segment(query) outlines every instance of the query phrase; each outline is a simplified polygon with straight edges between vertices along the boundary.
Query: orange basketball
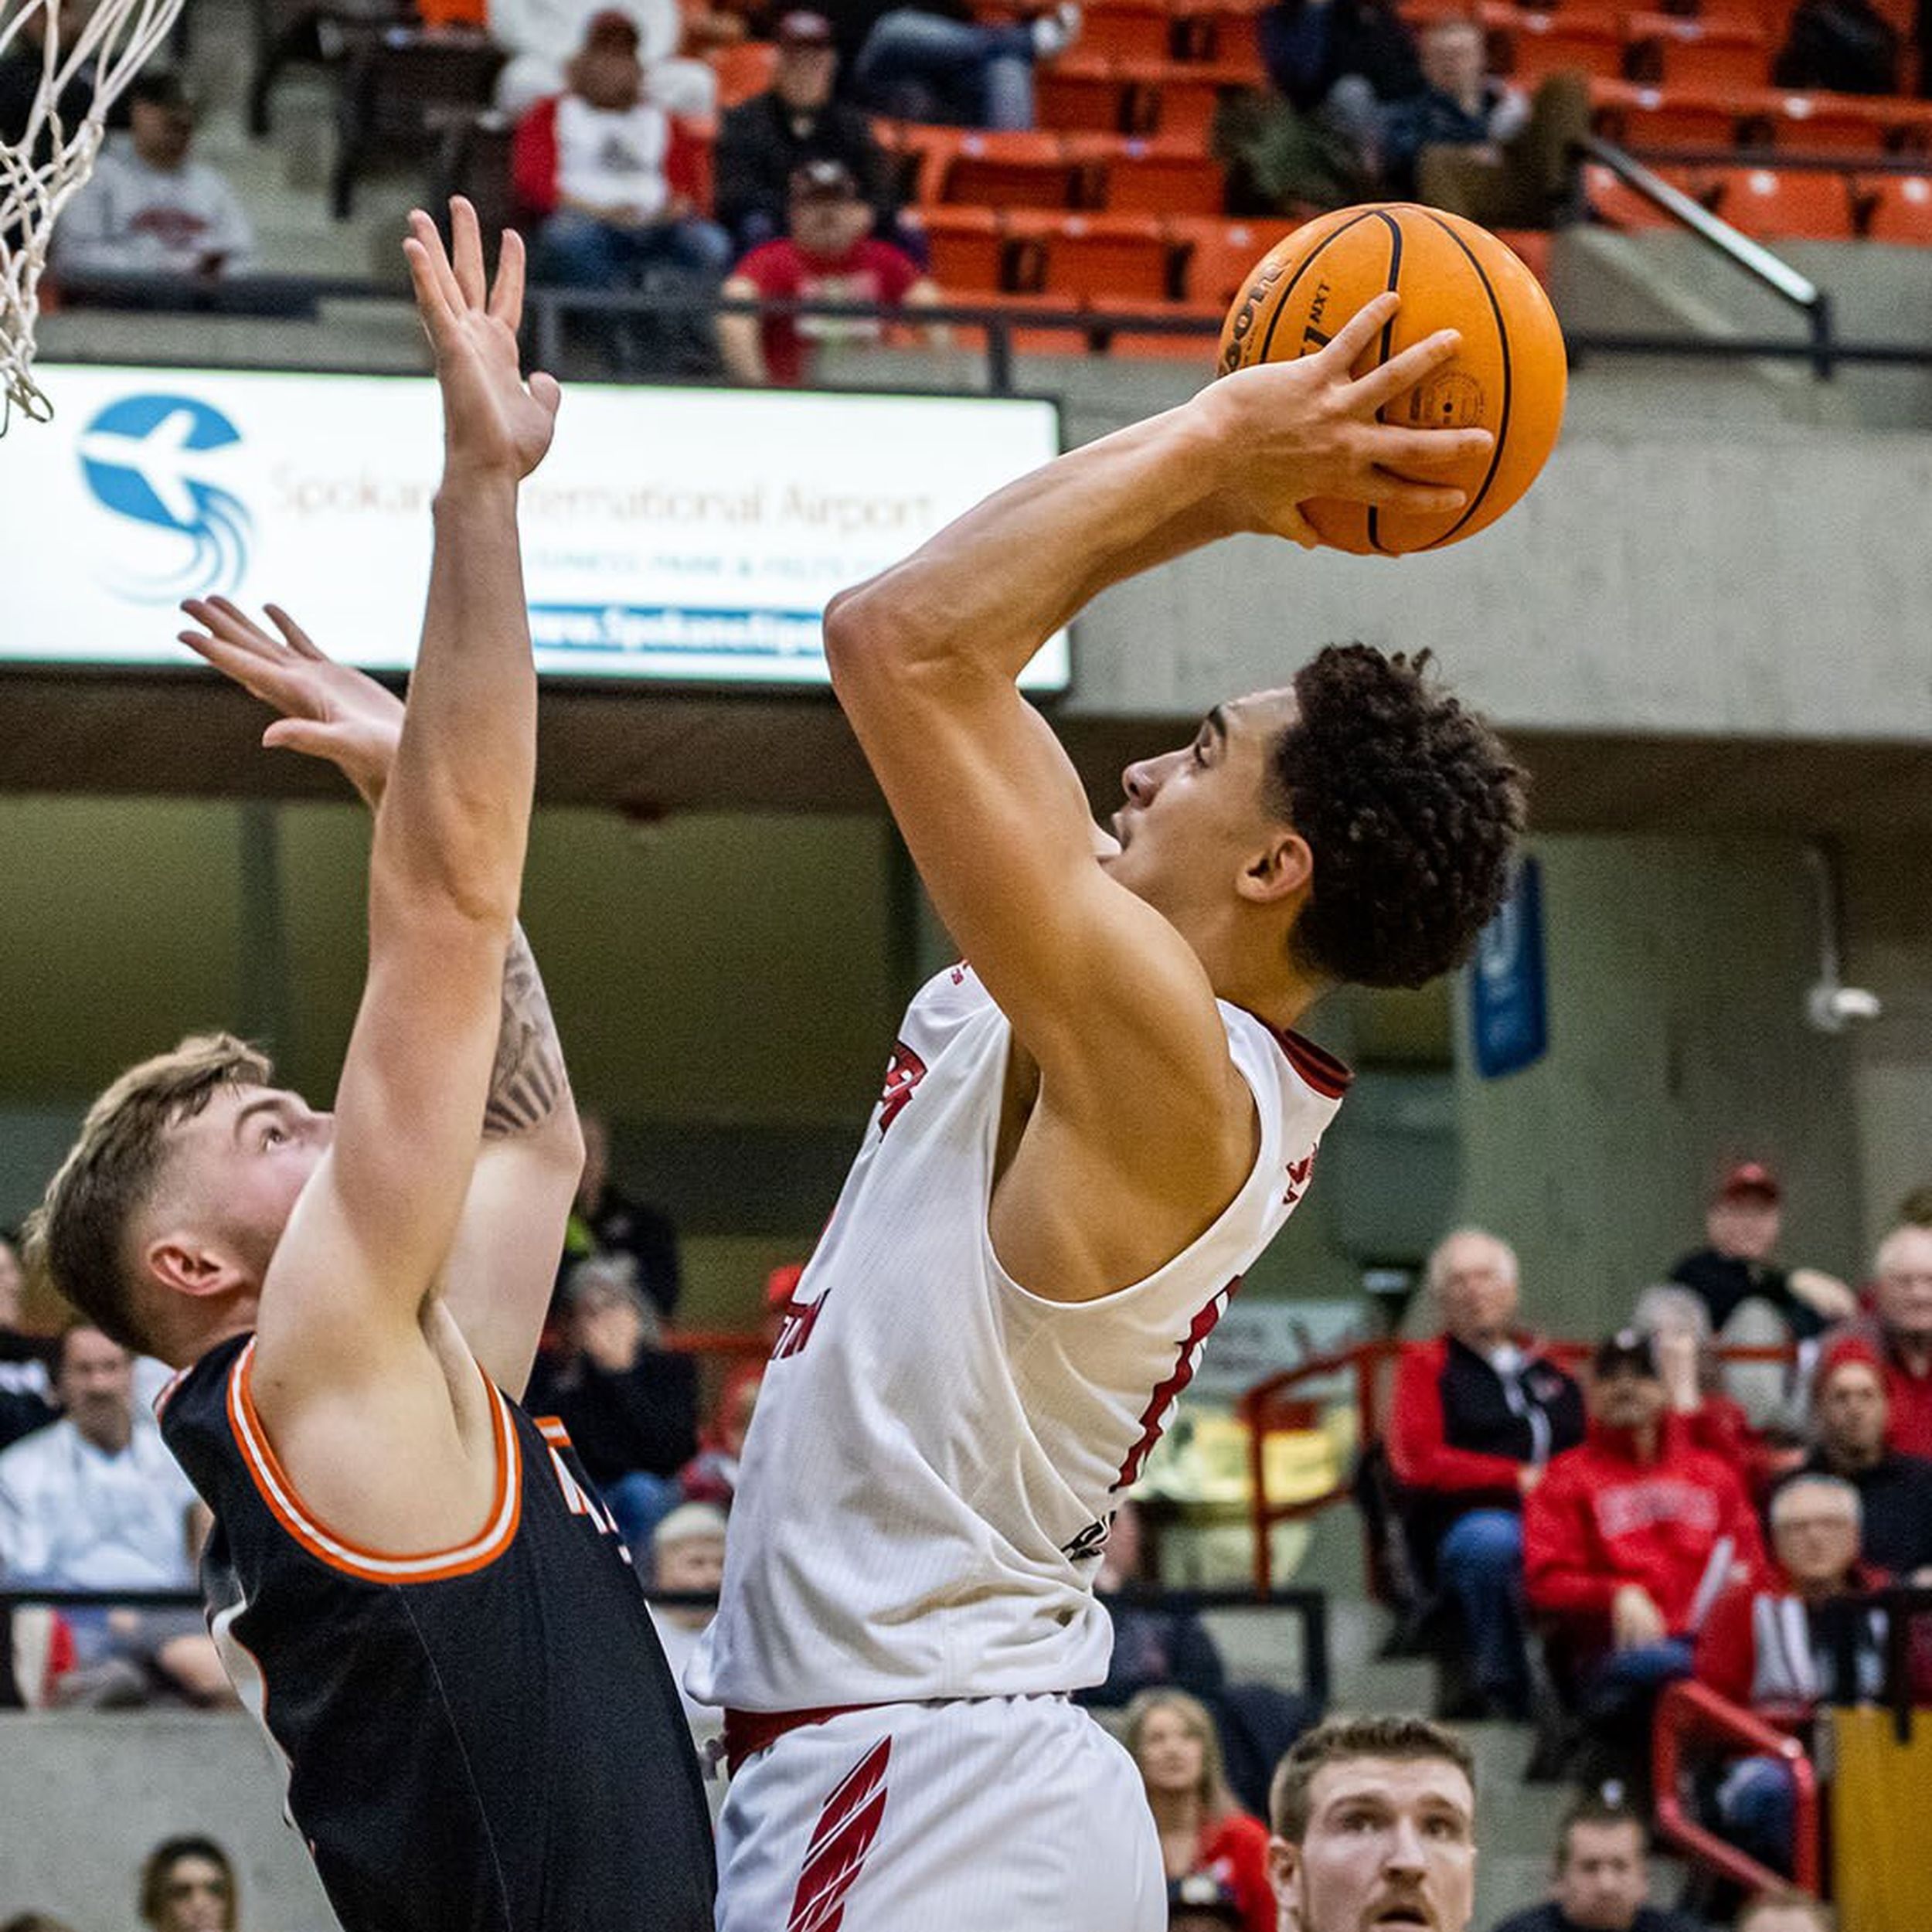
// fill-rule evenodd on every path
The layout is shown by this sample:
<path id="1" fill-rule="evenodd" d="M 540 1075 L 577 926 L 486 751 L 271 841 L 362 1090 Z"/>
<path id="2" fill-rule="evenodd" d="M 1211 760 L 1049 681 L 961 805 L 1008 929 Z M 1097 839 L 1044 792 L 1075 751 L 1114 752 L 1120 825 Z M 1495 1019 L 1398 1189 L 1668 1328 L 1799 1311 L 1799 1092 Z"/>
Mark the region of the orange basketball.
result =
<path id="1" fill-rule="evenodd" d="M 1461 217 L 1417 204 L 1371 204 L 1334 212 L 1298 228 L 1261 259 L 1230 311 L 1222 335 L 1219 369 L 1224 374 L 1259 362 L 1290 359 L 1317 351 L 1366 302 L 1386 289 L 1400 293 L 1403 305 L 1355 371 L 1359 376 L 1437 330 L 1454 327 L 1462 338 L 1455 359 L 1380 413 L 1385 423 L 1490 429 L 1495 446 L 1464 468 L 1430 478 L 1464 488 L 1468 499 L 1459 512 L 1423 514 L 1319 499 L 1303 509 L 1327 546 L 1360 554 L 1400 554 L 1455 543 L 1495 522 L 1527 489 L 1547 459 L 1559 434 L 1566 390 L 1566 354 L 1560 325 L 1544 290 L 1519 257 L 1491 233 Z"/>

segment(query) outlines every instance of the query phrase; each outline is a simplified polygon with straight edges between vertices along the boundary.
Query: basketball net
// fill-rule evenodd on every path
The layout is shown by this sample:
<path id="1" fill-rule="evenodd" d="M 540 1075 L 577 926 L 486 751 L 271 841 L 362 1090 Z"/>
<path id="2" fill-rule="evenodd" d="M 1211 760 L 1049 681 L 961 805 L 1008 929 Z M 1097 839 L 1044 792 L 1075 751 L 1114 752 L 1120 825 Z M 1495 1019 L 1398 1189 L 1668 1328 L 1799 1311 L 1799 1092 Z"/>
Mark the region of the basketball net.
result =
<path id="1" fill-rule="evenodd" d="M 47 420 L 53 409 L 32 376 L 40 286 L 55 220 L 92 171 L 104 138 L 105 117 L 112 104 L 165 40 L 184 0 L 0 0 L 0 57 L 40 56 L 41 77 L 26 126 L 16 141 L 0 141 L 0 435 L 4 434 L 15 407 L 34 420 Z M 59 104 L 75 83 L 92 81 L 91 107 L 70 126 Z"/>

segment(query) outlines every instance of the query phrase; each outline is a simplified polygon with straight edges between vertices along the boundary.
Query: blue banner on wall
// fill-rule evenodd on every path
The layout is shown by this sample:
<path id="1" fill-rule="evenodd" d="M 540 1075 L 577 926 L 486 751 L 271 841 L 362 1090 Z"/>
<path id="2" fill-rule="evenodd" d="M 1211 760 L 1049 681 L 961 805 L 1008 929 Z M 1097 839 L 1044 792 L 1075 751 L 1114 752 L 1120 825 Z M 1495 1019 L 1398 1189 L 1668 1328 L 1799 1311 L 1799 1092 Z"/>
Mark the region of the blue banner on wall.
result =
<path id="1" fill-rule="evenodd" d="M 1497 1078 L 1520 1071 L 1540 1060 L 1548 1046 L 1547 1009 L 1539 867 L 1533 856 L 1521 859 L 1509 895 L 1480 935 L 1470 973 L 1472 1036 L 1478 1073 L 1484 1078 Z"/>

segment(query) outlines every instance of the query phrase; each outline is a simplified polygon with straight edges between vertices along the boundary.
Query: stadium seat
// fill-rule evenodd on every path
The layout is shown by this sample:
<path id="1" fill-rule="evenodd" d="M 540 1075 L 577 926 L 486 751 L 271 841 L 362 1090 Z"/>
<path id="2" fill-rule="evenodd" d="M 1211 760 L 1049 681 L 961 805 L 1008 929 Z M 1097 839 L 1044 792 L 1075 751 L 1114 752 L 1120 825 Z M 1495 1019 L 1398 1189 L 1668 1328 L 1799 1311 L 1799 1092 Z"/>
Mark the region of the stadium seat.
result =
<path id="1" fill-rule="evenodd" d="M 1235 0 L 1175 0 L 1176 52 L 1186 61 L 1209 62 L 1226 67 L 1249 83 L 1260 81 L 1264 73 L 1256 30 L 1256 9 Z"/>
<path id="2" fill-rule="evenodd" d="M 338 78 L 336 155 L 331 175 L 331 209 L 337 220 L 348 219 L 352 212 L 355 181 L 377 151 L 404 151 L 419 160 L 429 160 L 440 144 L 437 110 L 485 107 L 506 56 L 488 37 L 474 29 L 393 27 L 356 35 Z"/>
<path id="3" fill-rule="evenodd" d="M 1706 90 L 1662 89 L 1624 82 L 1597 80 L 1591 83 L 1592 122 L 1597 131 L 1629 148 L 1729 148 L 1736 144 L 1738 113 L 1726 97 Z"/>
<path id="4" fill-rule="evenodd" d="M 1594 219 L 1606 226 L 1624 232 L 1680 226 L 1675 218 L 1624 183 L 1607 168 L 1592 162 L 1583 167 L 1583 180 L 1586 202 Z M 1693 184 L 1686 169 L 1661 167 L 1652 171 L 1684 192 L 1691 193 Z"/>
<path id="5" fill-rule="evenodd" d="M 992 209 L 969 206 L 934 206 L 907 212 L 906 219 L 917 225 L 927 236 L 931 274 L 945 295 L 968 301 L 999 292 L 1006 287 L 1005 249 L 1000 216 Z"/>
<path id="6" fill-rule="evenodd" d="M 1168 244 L 1160 223 L 1150 215 L 1053 214 L 1015 214 L 1009 220 L 1008 232 L 1019 247 L 1019 285 L 1102 309 L 1168 301 Z"/>
<path id="7" fill-rule="evenodd" d="M 1626 19 L 1625 73 L 1631 79 L 1675 87 L 1760 87 L 1767 82 L 1770 53 L 1764 30 L 1742 26 L 1711 25 L 1664 13 L 1633 13 Z"/>
<path id="8" fill-rule="evenodd" d="M 888 153 L 896 157 L 899 171 L 897 185 L 900 199 L 910 202 L 929 203 L 940 200 L 948 170 L 966 138 L 965 131 L 955 128 L 913 122 L 874 121 L 875 134 L 896 129 L 896 137 L 886 145 Z"/>
<path id="9" fill-rule="evenodd" d="M 1090 56 L 1105 56 L 1123 60 L 1165 60 L 1170 53 L 1169 15 L 1162 0 L 1098 0 L 1086 8 L 1080 45 L 1083 53 Z"/>
<path id="10" fill-rule="evenodd" d="M 1090 205 L 1110 211 L 1163 213 L 1213 213 L 1222 211 L 1226 185 L 1220 164 L 1207 155 L 1198 141 L 1151 141 L 1134 138 L 1109 142 L 1104 136 L 1070 139 L 1069 147 L 1085 164 L 1092 182 Z"/>
<path id="11" fill-rule="evenodd" d="M 1240 291 L 1249 272 L 1267 250 L 1287 231 L 1287 224 L 1258 223 L 1207 217 L 1172 218 L 1168 223 L 1168 237 L 1182 253 L 1179 284 L 1185 302 L 1207 311 L 1224 312 Z"/>
<path id="12" fill-rule="evenodd" d="M 1528 88 L 1553 73 L 1571 71 L 1610 77 L 1620 73 L 1622 58 L 1621 35 L 1613 21 L 1587 14 L 1571 23 L 1566 13 L 1492 4 L 1483 6 L 1478 16 L 1488 34 L 1491 67 Z"/>
<path id="13" fill-rule="evenodd" d="M 1123 73 L 1111 57 L 1073 56 L 1039 67 L 1035 80 L 1037 126 L 1046 130 L 1085 132 L 1133 132 L 1128 115 L 1134 91 L 1131 75 Z"/>
<path id="14" fill-rule="evenodd" d="M 1497 238 L 1505 243 L 1530 270 L 1539 282 L 1548 287 L 1553 236 L 1548 230 L 1498 230 Z"/>
<path id="15" fill-rule="evenodd" d="M 1850 240 L 1855 233 L 1848 182 L 1839 173 L 1741 168 L 1709 172 L 1704 177 L 1705 198 L 1722 219 L 1750 236 L 1762 239 Z"/>
<path id="16" fill-rule="evenodd" d="M 776 44 L 763 41 L 748 41 L 714 49 L 706 56 L 716 77 L 719 110 L 725 111 L 769 90 L 777 56 Z"/>
<path id="17" fill-rule="evenodd" d="M 977 203 L 1000 208 L 1065 208 L 1074 203 L 1077 175 L 1060 135 L 1048 132 L 989 132 L 965 133 L 944 172 L 942 198 L 947 202 Z"/>
<path id="18" fill-rule="evenodd" d="M 1134 73 L 1145 111 L 1128 131 L 1158 134 L 1165 140 L 1189 140 L 1204 147 L 1222 97 L 1227 90 L 1248 84 L 1247 78 L 1239 69 L 1202 63 L 1169 63 L 1138 67 Z"/>
<path id="19" fill-rule="evenodd" d="M 1893 116 L 1893 104 L 1886 100 L 1832 94 L 1795 93 L 1774 89 L 1750 97 L 1752 109 L 1745 130 L 1747 145 L 1763 145 L 1787 151 L 1878 155 L 1884 150 Z"/>
<path id="20" fill-rule="evenodd" d="M 1853 199 L 1863 212 L 1864 232 L 1872 241 L 1932 246 L 1932 180 L 1923 175 L 1886 175 L 1859 177 L 1853 183 Z"/>

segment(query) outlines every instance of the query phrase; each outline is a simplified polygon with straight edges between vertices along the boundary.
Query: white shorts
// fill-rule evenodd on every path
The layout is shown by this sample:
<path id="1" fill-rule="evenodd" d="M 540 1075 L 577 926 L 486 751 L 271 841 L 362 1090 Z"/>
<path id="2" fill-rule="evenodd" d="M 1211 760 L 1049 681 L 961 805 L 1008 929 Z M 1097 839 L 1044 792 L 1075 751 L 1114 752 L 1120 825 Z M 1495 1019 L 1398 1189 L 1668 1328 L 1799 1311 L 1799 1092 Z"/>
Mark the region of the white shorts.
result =
<path id="1" fill-rule="evenodd" d="M 1139 1774 L 1125 1750 L 1085 1713 L 1059 1696 L 1027 1696 L 869 1707 L 791 1731 L 749 1759 L 732 1781 L 719 1824 L 717 1932 L 1162 1932 L 1166 1923 L 1165 1884 L 1158 1842 Z"/>

